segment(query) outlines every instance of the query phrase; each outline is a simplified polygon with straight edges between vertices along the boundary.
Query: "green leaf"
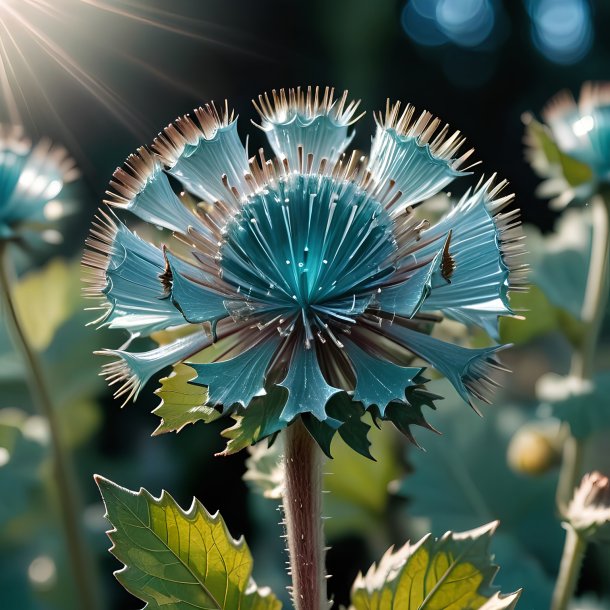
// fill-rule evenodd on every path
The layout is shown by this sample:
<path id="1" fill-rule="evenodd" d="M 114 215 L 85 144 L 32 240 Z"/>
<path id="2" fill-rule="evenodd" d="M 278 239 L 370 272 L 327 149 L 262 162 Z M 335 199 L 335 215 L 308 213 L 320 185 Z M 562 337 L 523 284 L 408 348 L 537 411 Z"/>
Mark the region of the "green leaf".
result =
<path id="1" fill-rule="evenodd" d="M 192 368 L 184 364 L 176 364 L 170 376 L 160 379 L 161 387 L 154 392 L 161 398 L 161 404 L 152 412 L 161 418 L 161 422 L 153 434 L 156 435 L 173 431 L 178 432 L 187 425 L 202 421 L 208 423 L 220 417 L 221 413 L 213 408 L 205 405 L 207 398 L 207 388 L 188 383 L 198 375 Z"/>
<path id="2" fill-rule="evenodd" d="M 80 303 L 80 267 L 78 262 L 68 262 L 62 259 L 53 259 L 42 269 L 30 272 L 19 280 L 14 287 L 14 301 L 29 343 L 37 350 L 42 351 L 49 346 L 57 329 L 65 322 Z"/>
<path id="3" fill-rule="evenodd" d="M 169 432 L 179 432 L 187 425 L 201 421 L 208 423 L 220 418 L 222 414 L 212 407 L 206 405 L 208 398 L 208 387 L 189 383 L 197 377 L 196 371 L 187 364 L 180 363 L 175 365 L 171 374 L 160 380 L 161 386 L 155 392 L 161 399 L 161 404 L 152 412 L 160 417 L 162 421 L 153 434 L 157 435 Z M 189 364 L 202 364 L 212 362 L 234 346 L 235 338 L 226 338 L 218 341 L 189 359 Z M 163 345 L 185 336 L 193 331 L 186 326 L 168 331 L 160 331 L 154 334 L 153 338 L 159 345 Z"/>
<path id="4" fill-rule="evenodd" d="M 607 399 L 610 394 L 610 373 L 599 373 L 592 381 L 585 384 L 576 380 L 577 384 L 582 386 L 579 391 L 570 391 L 570 381 L 575 378 L 565 377 L 549 373 L 538 381 L 545 386 L 550 386 L 557 395 L 556 400 L 543 402 L 541 406 L 549 408 L 553 416 L 569 424 L 571 433 L 576 438 L 583 439 L 610 427 L 610 404 Z"/>
<path id="5" fill-rule="evenodd" d="M 590 166 L 560 151 L 559 156 L 560 164 L 565 178 L 569 185 L 575 187 L 579 186 L 592 180 L 593 178 L 593 172 Z"/>
<path id="6" fill-rule="evenodd" d="M 114 575 L 128 591 L 148 604 L 145 608 L 169 610 L 236 610 L 279 610 L 282 604 L 267 589 L 258 589 L 251 578 L 252 562 L 250 552 L 243 539 L 233 540 L 219 514 L 210 515 L 198 500 L 194 499 L 190 509 L 185 512 L 165 491 L 156 499 L 143 489 L 136 493 L 121 487 L 98 475 L 96 481 L 103 497 L 106 508 L 106 516 L 114 527 L 108 532 L 113 545 L 111 552 L 126 565 Z"/>
<path id="7" fill-rule="evenodd" d="M 535 227 L 528 225 L 525 229 L 528 254 L 527 260 L 531 268 L 531 281 L 541 289 L 554 306 L 567 312 L 576 319 L 580 318 L 583 300 L 586 288 L 586 281 L 592 241 L 592 223 L 590 211 L 586 209 L 567 209 L 557 221 L 554 232 L 544 235 Z"/>
<path id="8" fill-rule="evenodd" d="M 502 529 L 493 542 L 496 555 L 502 566 L 502 585 L 511 588 L 524 587 L 523 604 L 531 608 L 548 607 L 553 586 L 552 575 L 556 574 L 564 538 L 563 530 L 556 519 L 550 517 L 555 514 L 555 492 L 557 479 L 555 471 L 535 478 L 514 473 L 507 464 L 507 449 L 512 436 L 532 418 L 531 409 L 524 409 L 508 404 L 498 404 L 484 410 L 484 417 L 478 420 L 471 414 L 464 414 L 461 402 L 452 396 L 445 379 L 429 383 L 429 389 L 446 397 L 440 409 L 430 415 L 431 423 L 442 432 L 451 432 L 441 437 L 431 437 L 426 444 L 426 453 L 414 451 L 407 454 L 414 471 L 401 484 L 399 494 L 409 499 L 408 515 L 422 518 L 416 531 L 420 536 L 429 530 L 439 534 L 452 528 L 469 529 L 482 522 L 497 518 L 502 522 Z"/>
<path id="9" fill-rule="evenodd" d="M 447 532 L 440 540 L 428 535 L 413 545 L 407 543 L 397 551 L 388 550 L 377 566 L 373 565 L 365 576 L 359 574 L 352 589 L 352 610 L 422 610 L 426 609 L 461 610 L 467 609 L 504 610 L 514 608 L 521 591 L 504 596 L 498 594 L 491 585 L 498 568 L 493 565 L 489 549 L 490 540 L 499 522 L 493 522 L 479 528 L 461 533 Z"/>
<path id="10" fill-rule="evenodd" d="M 286 392 L 283 388 L 272 387 L 266 395 L 254 398 L 247 408 L 240 407 L 230 416 L 236 421 L 233 426 L 224 430 L 222 435 L 229 440 L 225 449 L 220 455 L 229 455 L 234 453 L 278 432 L 286 426 L 287 422 L 279 418 L 284 407 L 286 399 Z"/>

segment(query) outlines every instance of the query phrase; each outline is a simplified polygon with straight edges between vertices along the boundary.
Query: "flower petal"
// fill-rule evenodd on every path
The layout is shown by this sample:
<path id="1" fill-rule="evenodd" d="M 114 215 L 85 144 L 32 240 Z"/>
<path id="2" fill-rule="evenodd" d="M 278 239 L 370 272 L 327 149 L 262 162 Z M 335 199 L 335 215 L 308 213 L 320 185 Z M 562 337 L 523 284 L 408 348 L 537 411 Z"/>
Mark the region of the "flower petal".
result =
<path id="1" fill-rule="evenodd" d="M 240 140 L 237 130 L 237 121 L 225 102 L 224 112 L 219 112 L 212 103 L 194 110 L 196 121 L 187 114 L 165 128 L 153 144 L 153 149 L 159 153 L 168 167 L 168 172 L 180 181 L 187 190 L 209 203 L 226 199 L 228 194 L 227 187 L 234 187 L 243 192 L 246 188 L 245 174 L 249 172 L 248 155 Z"/>
<path id="2" fill-rule="evenodd" d="M 209 278 L 200 270 L 179 259 L 166 250 L 165 254 L 171 276 L 171 299 L 173 303 L 180 311 L 186 320 L 191 323 L 215 322 L 228 316 L 229 312 L 225 304 L 230 297 L 209 287 Z"/>
<path id="3" fill-rule="evenodd" d="M 458 131 L 448 137 L 449 129 L 446 125 L 436 134 L 440 121 L 427 112 L 423 112 L 415 121 L 413 118 L 415 110 L 411 105 L 407 105 L 403 113 L 399 116 L 400 102 L 390 106 L 389 101 L 384 118 L 380 113 L 377 119 L 377 129 L 372 143 L 368 170 L 377 184 L 382 184 L 392 181 L 401 195 L 392 201 L 391 212 L 399 211 L 410 205 L 421 201 L 437 193 L 457 177 L 467 175 L 469 171 L 462 171 L 458 169 L 472 153 L 472 149 L 458 157 L 458 152 L 465 140 Z"/>
<path id="4" fill-rule="evenodd" d="M 288 389 L 289 393 L 281 418 L 286 421 L 292 421 L 297 415 L 305 413 L 312 413 L 318 420 L 322 421 L 328 418 L 325 408 L 330 397 L 343 390 L 330 386 L 326 381 L 320 369 L 314 346 L 307 350 L 300 341 L 295 347 L 286 378 L 278 385 Z"/>
<path id="5" fill-rule="evenodd" d="M 382 288 L 377 298 L 377 302 L 383 311 L 409 318 L 413 317 L 423 306 L 430 293 L 434 278 L 438 275 L 442 265 L 445 245 L 433 257 L 428 264 L 424 265 L 407 278 L 399 283 L 386 288 Z"/>
<path id="6" fill-rule="evenodd" d="M 344 348 L 356 373 L 356 386 L 354 390 L 353 399 L 362 402 L 366 409 L 373 405 L 377 406 L 382 417 L 385 415 L 386 406 L 393 400 L 405 401 L 405 394 L 406 388 L 415 385 L 414 380 L 422 371 L 422 367 L 403 367 L 383 359 L 370 355 L 355 343 L 344 338 Z"/>
<path id="7" fill-rule="evenodd" d="M 217 405 L 222 405 L 225 411 L 235 404 L 240 404 L 246 408 L 254 397 L 263 393 L 267 369 L 279 345 L 281 338 L 278 333 L 274 333 L 262 338 L 258 343 L 241 354 L 225 361 L 202 364 L 188 364 L 197 371 L 197 377 L 190 382 L 197 385 L 203 385 L 208 387 L 208 404 Z"/>
<path id="8" fill-rule="evenodd" d="M 83 256 L 83 264 L 94 271 L 89 281 L 91 286 L 87 288 L 85 295 L 94 298 L 105 297 L 105 303 L 100 307 L 105 313 L 96 322 L 108 327 L 128 330 L 132 336 L 146 335 L 156 331 L 185 323 L 184 318 L 168 297 L 160 279 L 165 269 L 165 259 L 161 250 L 132 233 L 124 224 L 103 213 L 94 225 L 87 243 L 89 248 Z"/>
<path id="9" fill-rule="evenodd" d="M 502 345 L 485 348 L 471 349 L 438 340 L 423 333 L 408 329 L 398 324 L 384 326 L 384 333 L 392 338 L 401 342 L 412 352 L 429 363 L 449 380 L 463 399 L 476 409 L 470 397 L 471 394 L 485 402 L 489 402 L 488 397 L 498 384 L 490 375 L 493 369 L 501 368 L 493 355 L 498 351 L 507 347 Z"/>
<path id="10" fill-rule="evenodd" d="M 334 89 L 326 87 L 321 97 L 319 87 L 313 89 L 309 86 L 306 92 L 300 88 L 294 89 L 272 91 L 273 102 L 266 94 L 259 96 L 258 101 L 253 103 L 261 118 L 260 128 L 264 131 L 276 156 L 281 159 L 286 159 L 293 170 L 301 171 L 310 154 L 317 164 L 323 159 L 327 159 L 331 165 L 338 160 L 340 156 L 350 143 L 354 134 L 348 134 L 348 127 L 359 119 L 361 115 L 354 118 L 359 102 L 353 101 L 347 104 L 347 91 L 338 99 L 334 99 Z"/>
<path id="11" fill-rule="evenodd" d="M 111 188 L 107 193 L 111 199 L 104 201 L 109 205 L 128 210 L 141 219 L 154 225 L 162 227 L 178 233 L 186 234 L 189 227 L 195 227 L 205 234 L 209 234 L 209 230 L 180 200 L 172 189 L 168 179 L 163 171 L 161 162 L 156 156 L 142 146 L 136 153 L 129 156 L 123 167 L 116 170 L 113 175 L 113 179 L 110 184 Z"/>
<path id="12" fill-rule="evenodd" d="M 157 373 L 167 367 L 175 364 L 197 353 L 212 344 L 211 339 L 201 330 L 188 336 L 146 352 L 135 353 L 122 350 L 103 350 L 97 353 L 101 355 L 114 357 L 118 359 L 103 366 L 102 373 L 106 378 L 110 385 L 121 383 L 121 387 L 114 393 L 115 398 L 125 396 L 123 405 L 132 399 L 136 399 L 143 386 Z"/>
<path id="13" fill-rule="evenodd" d="M 483 327 L 493 338 L 498 339 L 498 316 L 513 314 L 508 297 L 509 288 L 517 290 L 524 284 L 526 267 L 519 262 L 523 252 L 522 237 L 517 212 L 499 213 L 513 199 L 513 195 L 497 197 L 507 183 L 503 181 L 494 186 L 495 175 L 485 182 L 481 180 L 474 191 L 468 191 L 445 217 L 430 229 L 421 233 L 422 242 L 431 241 L 428 245 L 417 252 L 419 256 L 431 254 L 438 246 L 438 240 L 450 232 L 449 250 L 452 261 L 452 268 L 445 281 L 433 283 L 431 293 L 422 305 L 422 311 L 441 311 L 448 316 L 462 322 Z"/>

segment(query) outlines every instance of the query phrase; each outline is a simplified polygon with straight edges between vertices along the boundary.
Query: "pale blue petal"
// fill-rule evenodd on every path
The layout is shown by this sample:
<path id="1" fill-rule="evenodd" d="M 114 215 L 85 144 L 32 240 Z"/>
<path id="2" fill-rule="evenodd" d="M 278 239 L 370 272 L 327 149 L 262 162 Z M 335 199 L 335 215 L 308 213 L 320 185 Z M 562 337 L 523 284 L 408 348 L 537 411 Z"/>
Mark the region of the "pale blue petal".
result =
<path id="1" fill-rule="evenodd" d="M 179 233 L 186 234 L 189 227 L 195 227 L 205 235 L 209 235 L 209 230 L 180 200 L 172 189 L 169 181 L 163 170 L 161 160 L 144 148 L 140 148 L 137 153 L 129 156 L 125 163 L 124 167 L 116 170 L 111 181 L 112 190 L 108 192 L 111 198 L 106 202 L 110 205 L 126 209 L 144 221 Z"/>
<path id="2" fill-rule="evenodd" d="M 177 258 L 170 253 L 166 252 L 167 259 L 171 272 L 171 299 L 174 305 L 179 309 L 186 320 L 191 323 L 215 322 L 228 316 L 229 312 L 225 304 L 228 299 L 227 295 L 216 291 L 206 285 L 212 280 L 205 273 Z"/>
<path id="3" fill-rule="evenodd" d="M 77 174 L 72 161 L 63 148 L 55 147 L 47 140 L 40 141 L 33 149 L 28 142 L 22 139 L 20 128 L 0 126 L 0 239 L 13 236 L 16 225 L 27 222 L 38 223 L 48 222 L 44 212 L 46 204 L 57 197 L 63 189 L 65 182 L 73 179 Z"/>
<path id="4" fill-rule="evenodd" d="M 406 280 L 387 288 L 382 288 L 377 300 L 380 308 L 384 311 L 409 318 L 413 317 L 425 303 L 430 293 L 433 282 L 437 277 L 441 265 L 444 247 L 434 255 L 429 263 L 418 270 Z"/>
<path id="5" fill-rule="evenodd" d="M 497 384 L 490 375 L 494 367 L 499 366 L 493 355 L 507 346 L 494 346 L 486 348 L 470 349 L 442 341 L 420 332 L 405 328 L 397 324 L 385 327 L 386 334 L 402 343 L 412 352 L 429 363 L 449 380 L 464 400 L 473 406 L 469 393 L 487 402 L 487 396 Z"/>
<path id="6" fill-rule="evenodd" d="M 400 102 L 392 105 L 388 102 L 384 115 L 380 112 L 376 118 L 377 126 L 376 133 L 372 141 L 369 164 L 369 170 L 374 181 L 380 185 L 393 182 L 400 196 L 396 197 L 390 211 L 395 212 L 402 210 L 406 206 L 419 202 L 437 193 L 456 178 L 470 173 L 459 169 L 474 150 L 459 152 L 465 140 L 458 131 L 450 133 L 448 124 L 439 129 L 441 122 L 425 111 L 416 117 L 414 108 L 409 103 L 401 114 Z"/>
<path id="7" fill-rule="evenodd" d="M 515 214 L 497 214 L 499 210 L 511 200 L 512 196 L 500 198 L 495 197 L 504 184 L 493 187 L 493 178 L 481 184 L 473 192 L 469 190 L 443 219 L 432 228 L 422 233 L 422 241 L 432 241 L 429 245 L 419 251 L 418 256 L 431 254 L 438 246 L 438 240 L 445 239 L 450 231 L 449 251 L 456 267 L 447 280 L 440 278 L 433 283 L 431 293 L 422 305 L 422 311 L 439 311 L 456 320 L 483 327 L 493 338 L 498 339 L 498 316 L 513 314 L 508 297 L 509 288 L 520 283 L 519 279 L 523 272 L 515 268 L 515 278 L 511 282 L 511 267 L 515 267 L 523 248 L 520 242 L 521 234 Z M 497 222 L 502 222 L 504 226 L 498 226 Z"/>
<path id="8" fill-rule="evenodd" d="M 105 326 L 128 330 L 133 336 L 146 335 L 159 330 L 185 323 L 185 319 L 169 298 L 159 278 L 165 269 L 165 260 L 161 250 L 135 235 L 121 222 L 107 218 L 101 219 L 94 229 L 94 235 L 98 237 L 108 236 L 109 253 L 100 271 L 103 275 L 102 281 L 106 284 L 99 290 L 107 298 L 106 311 L 99 321 Z M 84 263 L 93 267 L 99 259 L 85 255 Z M 95 248 L 96 241 L 91 237 L 88 243 L 90 247 Z"/>
<path id="9" fill-rule="evenodd" d="M 203 200 L 212 203 L 219 200 L 226 200 L 228 195 L 227 188 L 235 187 L 242 193 L 246 191 L 245 175 L 250 171 L 247 152 L 240 140 L 237 130 L 237 119 L 233 120 L 234 115 L 226 105 L 221 112 L 212 103 L 194 110 L 194 117 L 187 115 L 180 118 L 166 128 L 154 142 L 153 147 L 160 155 L 168 167 L 168 172 L 182 183 L 184 188 Z"/>
<path id="10" fill-rule="evenodd" d="M 211 345 L 211 340 L 202 330 L 189 336 L 149 351 L 136 353 L 123 350 L 102 350 L 101 355 L 117 357 L 117 360 L 103 366 L 103 373 L 110 385 L 121 384 L 119 388 L 115 393 L 115 397 L 124 397 L 124 403 L 136 398 L 144 385 L 157 373 L 167 367 L 175 364 L 197 353 Z"/>
<path id="11" fill-rule="evenodd" d="M 208 404 L 215 405 L 222 405 L 225 410 L 238 403 L 246 408 L 254 397 L 264 392 L 264 388 L 267 369 L 279 345 L 281 339 L 278 333 L 263 339 L 257 344 L 241 354 L 225 361 L 202 364 L 189 364 L 197 373 L 197 377 L 189 383 L 208 387 Z"/>
<path id="12" fill-rule="evenodd" d="M 300 343 L 295 346 L 287 376 L 279 385 L 288 389 L 289 395 L 285 406 L 280 417 L 287 422 L 292 421 L 298 414 L 311 413 L 320 421 L 326 420 L 327 416 L 325 408 L 328 401 L 333 395 L 343 390 L 330 386 L 326 381 L 320 369 L 314 348 L 307 349 Z"/>
<path id="13" fill-rule="evenodd" d="M 384 416 L 386 407 L 391 401 L 396 400 L 406 402 L 405 397 L 406 388 L 415 385 L 414 380 L 423 370 L 419 367 L 403 367 L 378 357 L 371 356 L 350 340 L 343 339 L 344 346 L 356 374 L 356 386 L 354 390 L 353 399 L 362 402 L 365 409 L 373 405 L 377 405 L 381 417 Z"/>
<path id="14" fill-rule="evenodd" d="M 332 90 L 327 88 L 322 95 L 318 89 L 305 91 L 300 89 L 276 92 L 273 103 L 267 96 L 261 96 L 255 105 L 261 116 L 261 128 L 265 133 L 273 151 L 278 158 L 287 159 L 290 167 L 294 170 L 299 170 L 308 163 L 308 155 L 312 155 L 316 169 L 323 158 L 328 160 L 331 165 L 338 160 L 353 138 L 354 133 L 348 134 L 348 126 L 355 121 L 354 116 L 358 103 L 352 102 L 346 106 L 346 92 L 342 98 L 335 101 Z"/>

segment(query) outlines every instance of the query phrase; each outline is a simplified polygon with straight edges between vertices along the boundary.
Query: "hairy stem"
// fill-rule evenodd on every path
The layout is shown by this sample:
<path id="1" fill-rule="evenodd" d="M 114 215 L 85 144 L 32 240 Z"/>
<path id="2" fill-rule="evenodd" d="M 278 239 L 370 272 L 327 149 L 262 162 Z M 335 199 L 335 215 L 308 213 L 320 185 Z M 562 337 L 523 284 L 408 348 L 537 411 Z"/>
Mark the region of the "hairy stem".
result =
<path id="1" fill-rule="evenodd" d="M 70 457 L 67 453 L 62 442 L 59 423 L 38 357 L 29 343 L 21 323 L 12 297 L 7 244 L 0 243 L 0 298 L 3 303 L 8 324 L 16 346 L 21 351 L 29 377 L 29 388 L 33 399 L 41 414 L 48 422 L 50 434 L 50 445 L 54 476 L 62 523 L 71 567 L 79 600 L 79 609 L 96 610 L 101 607 L 94 583 L 95 581 L 80 525 L 80 504 L 77 492 L 73 481 Z"/>
<path id="2" fill-rule="evenodd" d="M 567 527 L 566 538 L 561 561 L 559 576 L 552 600 L 551 610 L 566 610 L 572 598 L 578 579 L 586 548 L 586 541 L 575 531 L 571 527 Z"/>
<path id="3" fill-rule="evenodd" d="M 283 497 L 283 505 L 292 584 L 292 594 L 295 610 L 325 610 L 328 606 L 326 594 L 326 583 L 324 563 L 324 544 L 321 513 L 322 491 L 322 474 L 323 454 L 300 420 L 298 420 L 285 431 L 284 468 L 285 485 Z"/>

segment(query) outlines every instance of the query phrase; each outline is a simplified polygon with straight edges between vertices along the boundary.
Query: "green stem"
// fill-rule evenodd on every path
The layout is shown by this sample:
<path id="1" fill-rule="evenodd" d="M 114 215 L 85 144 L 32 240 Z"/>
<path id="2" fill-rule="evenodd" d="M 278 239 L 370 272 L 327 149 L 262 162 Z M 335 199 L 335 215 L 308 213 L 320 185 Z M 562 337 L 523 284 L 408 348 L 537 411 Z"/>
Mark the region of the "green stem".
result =
<path id="1" fill-rule="evenodd" d="M 593 235 L 590 261 L 581 318 L 585 325 L 585 331 L 582 342 L 574 354 L 570 374 L 584 381 L 592 380 L 595 370 L 595 358 L 598 341 L 608 301 L 610 267 L 610 192 L 604 192 L 596 196 L 592 202 L 592 225 Z M 565 610 L 574 593 L 577 584 L 580 568 L 586 547 L 586 542 L 568 526 L 566 541 L 553 597 L 552 610 Z M 557 502 L 560 514 L 564 516 L 581 474 L 586 439 L 572 436 L 568 427 L 557 490 Z"/>
<path id="2" fill-rule="evenodd" d="M 12 297 L 9 267 L 8 248 L 7 243 L 0 243 L 0 297 L 4 302 L 4 307 L 15 344 L 21 352 L 28 369 L 30 392 L 40 412 L 48 422 L 50 434 L 50 447 L 62 523 L 70 562 L 79 600 L 79 607 L 83 610 L 95 610 L 101 607 L 99 597 L 96 593 L 95 581 L 80 525 L 80 504 L 73 480 L 70 458 L 62 442 L 59 422 L 49 393 L 38 357 L 30 345 L 21 323 Z"/>
<path id="3" fill-rule="evenodd" d="M 578 581 L 580 571 L 586 548 L 586 541 L 576 532 L 572 528 L 568 526 L 565 543 L 562 556 L 559 575 L 552 600 L 551 610 L 566 610 L 571 600 Z"/>
<path id="4" fill-rule="evenodd" d="M 574 354 L 570 374 L 584 380 L 591 380 L 594 374 L 596 348 L 608 301 L 609 284 L 610 230 L 609 222 L 610 208 L 610 193 L 605 192 L 595 196 L 592 202 L 592 215 L 593 235 L 590 261 L 581 318 L 585 325 L 585 330 L 582 342 Z M 558 509 L 563 515 L 581 474 L 582 459 L 585 447 L 585 439 L 577 439 L 568 435 L 565 445 L 557 493 Z"/>
<path id="5" fill-rule="evenodd" d="M 324 545 L 321 510 L 322 498 L 322 474 L 323 454 L 301 421 L 298 420 L 284 432 L 284 481 L 283 506 L 292 585 L 292 597 L 295 610 L 324 610 L 328 607 L 324 561 Z"/>

